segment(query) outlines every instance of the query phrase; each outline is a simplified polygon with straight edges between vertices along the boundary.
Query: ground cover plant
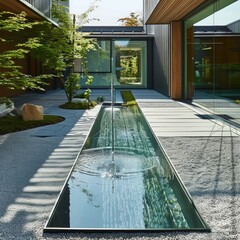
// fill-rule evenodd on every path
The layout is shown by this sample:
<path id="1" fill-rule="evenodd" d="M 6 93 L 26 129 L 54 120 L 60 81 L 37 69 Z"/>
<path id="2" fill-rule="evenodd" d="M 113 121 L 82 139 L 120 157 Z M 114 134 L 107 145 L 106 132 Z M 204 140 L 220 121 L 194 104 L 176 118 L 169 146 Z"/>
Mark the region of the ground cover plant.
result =
<path id="1" fill-rule="evenodd" d="M 75 110 L 80 109 L 90 109 L 94 108 L 97 104 L 97 102 L 93 100 L 88 101 L 90 102 L 85 101 L 83 102 L 67 102 L 61 105 L 60 104 L 60 108 L 67 109 L 73 109 L 71 110 L 77 109 Z"/>
<path id="2" fill-rule="evenodd" d="M 64 121 L 64 118 L 60 116 L 46 115 L 44 115 L 43 120 L 25 121 L 24 122 L 20 116 L 14 116 L 8 115 L 6 116 L 0 117 L 0 133 L 1 135 L 4 134 L 31 129 L 37 127 L 49 125 L 58 123 Z"/>

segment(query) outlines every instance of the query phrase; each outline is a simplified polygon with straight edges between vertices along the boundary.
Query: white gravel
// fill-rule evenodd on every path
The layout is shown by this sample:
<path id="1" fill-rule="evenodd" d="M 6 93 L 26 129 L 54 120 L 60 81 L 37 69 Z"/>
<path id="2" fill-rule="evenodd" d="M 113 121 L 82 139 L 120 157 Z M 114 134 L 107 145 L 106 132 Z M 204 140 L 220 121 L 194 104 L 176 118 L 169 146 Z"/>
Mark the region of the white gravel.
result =
<path id="1" fill-rule="evenodd" d="M 239 175 L 240 169 L 240 137 L 235 137 L 231 138 L 227 137 L 221 138 L 217 137 L 209 138 L 195 138 L 162 138 L 161 141 L 182 180 L 190 193 L 197 207 L 205 220 L 211 228 L 212 233 L 113 233 L 109 234 L 99 233 L 86 234 L 82 233 L 68 234 L 64 233 L 54 234 L 43 234 L 42 229 L 47 219 L 57 194 L 37 193 L 39 192 L 23 194 L 21 191 L 12 194 L 6 191 L 4 193 L 8 198 L 14 196 L 15 203 L 9 205 L 7 211 L 5 208 L 4 215 L 0 219 L 0 239 L 5 240 L 12 239 L 16 240 L 39 239 L 92 239 L 140 239 L 144 240 L 157 239 L 190 239 L 194 240 L 199 239 L 214 239 L 219 240 L 240 239 L 239 229 L 240 227 L 240 205 L 239 188 L 240 179 Z M 1 202 L 3 196 L 3 191 L 1 194 Z M 13 177 L 10 181 L 14 181 Z"/>

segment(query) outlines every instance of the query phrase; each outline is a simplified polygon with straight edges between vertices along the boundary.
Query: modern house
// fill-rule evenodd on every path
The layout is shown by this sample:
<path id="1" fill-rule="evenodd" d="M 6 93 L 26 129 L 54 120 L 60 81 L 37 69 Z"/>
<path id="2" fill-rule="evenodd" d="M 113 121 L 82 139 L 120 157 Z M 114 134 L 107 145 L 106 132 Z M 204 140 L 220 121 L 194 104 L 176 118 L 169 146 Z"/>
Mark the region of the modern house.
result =
<path id="1" fill-rule="evenodd" d="M 192 99 L 194 96 L 195 86 L 200 87 L 195 83 L 196 65 L 201 64 L 207 69 L 209 80 L 203 80 L 215 90 L 219 87 L 222 89 L 228 84 L 224 83 L 217 83 L 224 80 L 218 78 L 219 73 L 217 69 L 224 63 L 225 75 L 228 74 L 230 78 L 234 76 L 234 84 L 228 85 L 228 89 L 240 89 L 239 85 L 240 79 L 240 49 L 239 24 L 236 23 L 225 27 L 225 30 L 215 31 L 210 32 L 209 27 L 196 28 L 195 24 L 209 16 L 210 16 L 211 25 L 216 29 L 216 13 L 231 4 L 238 3 L 237 7 L 239 8 L 239 1 L 220 0 L 216 1 L 200 0 L 184 0 L 180 1 L 174 0 L 170 1 L 162 0 L 159 1 L 154 0 L 150 1 L 144 1 L 145 4 L 144 11 L 146 23 L 146 31 L 154 35 L 155 37 L 153 54 L 154 52 L 153 68 L 155 69 L 153 74 L 154 80 L 154 88 L 159 91 L 175 99 Z M 231 66 L 227 70 L 226 66 Z M 200 47 L 202 52 L 200 54 Z"/>
<path id="2" fill-rule="evenodd" d="M 239 124 L 240 120 L 239 102 L 240 96 L 240 23 L 239 18 L 240 4 L 240 0 L 170 0 L 150 0 L 144 2 L 144 17 L 146 25 L 146 33 L 154 35 L 153 50 L 153 89 L 154 89 L 174 99 L 181 100 L 191 100 L 195 103 L 208 108 L 211 112 L 225 117 L 235 123 Z"/>
<path id="3" fill-rule="evenodd" d="M 148 88 L 153 89 L 173 99 L 180 100 L 191 100 L 213 110 L 214 113 L 228 115 L 240 120 L 239 105 L 233 101 L 240 100 L 240 22 L 239 18 L 240 0 L 170 0 L 144 0 L 144 20 L 145 24 L 144 28 L 104 27 L 85 27 L 82 31 L 90 32 L 92 37 L 96 37 L 103 51 L 89 54 L 89 66 L 90 72 L 94 77 L 93 87 L 109 87 L 112 79 L 116 88 Z M 223 96 L 227 102 L 222 104 Z M 80 83 L 84 87 L 84 80 Z M 227 105 L 228 109 L 222 108 Z M 76 61 L 76 72 L 78 65 Z M 98 68 L 95 64 L 99 64 Z"/>
<path id="4" fill-rule="evenodd" d="M 96 38 L 101 49 L 97 51 L 90 52 L 88 56 L 88 66 L 89 72 L 94 78 L 91 88 L 109 88 L 112 80 L 116 88 L 143 88 L 153 89 L 173 99 L 180 100 L 194 100 L 198 98 L 208 98 L 212 105 L 217 106 L 215 98 L 221 96 L 237 100 L 240 100 L 240 23 L 239 18 L 240 0 L 143 0 L 145 25 L 141 27 L 83 27 L 81 31 L 90 33 L 90 37 Z M 47 19 L 55 24 L 51 18 L 51 0 L 10 0 L 0 2 L 0 11 L 7 10 L 17 12 L 25 11 L 31 19 Z M 26 59 L 23 70 L 33 75 L 33 71 L 40 71 L 33 59 Z M 75 60 L 75 72 L 81 72 L 79 60 Z M 219 25 L 219 18 L 228 20 L 229 14 L 233 20 Z M 203 19 L 208 19 L 208 24 L 200 24 Z M 85 82 L 82 78 L 79 83 L 84 87 Z M 224 10 L 223 16 L 218 14 Z"/>
<path id="5" fill-rule="evenodd" d="M 146 25 L 143 27 L 82 27 L 82 31 L 91 33 L 91 37 L 97 38 L 98 42 L 101 47 L 101 52 L 93 52 L 89 54 L 89 71 L 94 77 L 93 87 L 106 87 L 110 85 L 111 78 L 113 78 L 116 88 L 150 88 L 155 90 L 174 99 L 194 99 L 196 89 L 207 89 L 215 92 L 219 90 L 235 91 L 240 89 L 240 26 L 239 21 L 218 26 L 215 15 L 219 10 L 226 8 L 230 4 L 238 3 L 236 8 L 240 8 L 239 1 L 232 1 L 183 0 L 180 5 L 178 1 L 152 0 L 150 1 L 144 1 L 144 17 Z M 200 26 L 196 23 L 209 16 L 211 16 L 210 24 L 206 26 Z M 75 70 L 80 71 L 76 60 Z M 84 86 L 84 80 L 80 84 Z"/>

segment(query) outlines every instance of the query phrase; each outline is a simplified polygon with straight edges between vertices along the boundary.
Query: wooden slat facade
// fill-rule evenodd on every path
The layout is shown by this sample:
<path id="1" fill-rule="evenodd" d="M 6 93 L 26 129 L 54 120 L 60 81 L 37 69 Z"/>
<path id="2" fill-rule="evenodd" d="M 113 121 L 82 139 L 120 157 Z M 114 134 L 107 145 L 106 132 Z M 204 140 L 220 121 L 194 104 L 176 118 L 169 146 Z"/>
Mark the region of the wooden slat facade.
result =
<path id="1" fill-rule="evenodd" d="M 182 97 L 182 85 L 183 87 L 182 80 L 182 26 L 181 22 L 172 22 L 171 25 L 171 74 L 171 78 L 170 82 L 171 82 L 170 90 L 170 94 L 171 98 L 176 99 L 181 99 Z"/>
<path id="2" fill-rule="evenodd" d="M 148 19 L 147 18 L 146 24 L 168 24 L 174 21 L 179 21 L 184 17 L 206 1 L 207 0 L 160 0 L 153 11 L 152 12 Z"/>

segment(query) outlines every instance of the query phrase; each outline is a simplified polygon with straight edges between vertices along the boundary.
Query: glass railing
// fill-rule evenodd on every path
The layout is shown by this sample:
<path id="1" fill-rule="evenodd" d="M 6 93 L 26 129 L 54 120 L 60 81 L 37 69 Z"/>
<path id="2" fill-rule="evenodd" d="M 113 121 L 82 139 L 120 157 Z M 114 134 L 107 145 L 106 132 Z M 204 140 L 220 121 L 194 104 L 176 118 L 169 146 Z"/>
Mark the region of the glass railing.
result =
<path id="1" fill-rule="evenodd" d="M 51 12 L 52 0 L 40 0 L 42 1 L 36 0 L 24 0 L 29 3 L 35 8 L 41 12 L 46 16 L 50 18 L 51 18 Z"/>

